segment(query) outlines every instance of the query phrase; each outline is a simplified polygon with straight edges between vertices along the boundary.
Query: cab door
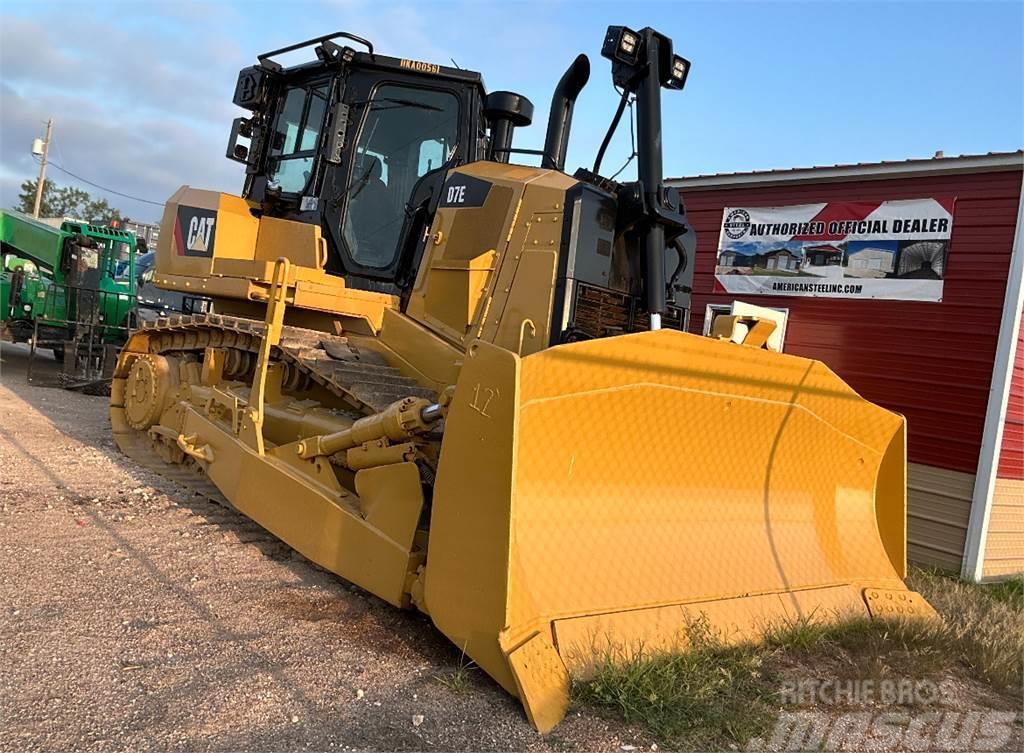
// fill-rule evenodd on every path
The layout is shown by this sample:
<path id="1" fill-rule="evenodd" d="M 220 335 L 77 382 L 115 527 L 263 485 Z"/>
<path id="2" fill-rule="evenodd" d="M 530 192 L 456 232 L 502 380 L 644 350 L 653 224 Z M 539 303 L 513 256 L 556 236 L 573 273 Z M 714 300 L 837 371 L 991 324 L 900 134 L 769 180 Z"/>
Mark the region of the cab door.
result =
<path id="1" fill-rule="evenodd" d="M 431 174 L 441 175 L 447 167 L 476 159 L 476 133 L 470 122 L 469 89 L 452 81 L 424 82 L 423 77 L 409 78 L 389 74 L 356 71 L 347 82 L 345 100 L 350 112 L 344 157 L 333 177 L 333 198 L 324 205 L 324 225 L 329 231 L 339 270 L 358 287 L 396 292 L 396 279 L 404 245 L 403 230 L 410 212 L 410 200 L 418 184 Z"/>

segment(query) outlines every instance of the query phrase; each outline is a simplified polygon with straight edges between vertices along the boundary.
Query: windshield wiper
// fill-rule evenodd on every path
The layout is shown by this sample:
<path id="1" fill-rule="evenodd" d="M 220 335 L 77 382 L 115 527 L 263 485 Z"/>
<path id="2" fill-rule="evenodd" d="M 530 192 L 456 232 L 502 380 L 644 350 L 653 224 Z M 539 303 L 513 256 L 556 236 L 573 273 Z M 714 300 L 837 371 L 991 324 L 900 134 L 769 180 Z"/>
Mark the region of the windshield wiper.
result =
<path id="1" fill-rule="evenodd" d="M 359 102 L 353 102 L 352 105 L 361 105 L 370 104 L 375 105 L 381 102 L 388 102 L 400 106 L 429 110 L 439 112 L 444 112 L 443 108 L 417 101 L 409 99 L 386 97 L 379 97 L 372 100 L 366 100 Z M 381 107 L 371 106 L 371 110 L 377 111 L 391 109 L 398 109 L 391 107 Z"/>

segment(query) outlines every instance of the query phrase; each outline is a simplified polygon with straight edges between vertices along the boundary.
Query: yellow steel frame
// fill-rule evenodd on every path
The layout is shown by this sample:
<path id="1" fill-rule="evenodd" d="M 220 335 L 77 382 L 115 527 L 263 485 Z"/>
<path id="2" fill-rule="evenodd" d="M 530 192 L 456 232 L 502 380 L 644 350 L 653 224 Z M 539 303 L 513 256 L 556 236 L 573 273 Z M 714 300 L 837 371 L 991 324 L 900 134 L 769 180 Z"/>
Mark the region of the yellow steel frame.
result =
<path id="1" fill-rule="evenodd" d="M 174 258 L 167 239 L 157 251 L 163 281 L 201 284 L 234 306 L 267 307 L 252 386 L 224 381 L 224 352 L 208 347 L 201 366 L 150 353 L 145 333 L 134 335 L 118 363 L 110 416 L 120 445 L 132 448 L 139 425 L 166 459 L 193 459 L 235 507 L 313 561 L 401 607 L 413 603 L 500 684 L 521 699 L 532 722 L 543 732 L 555 725 L 567 709 L 569 676 L 588 674 L 595 656 L 684 647 L 686 624 L 704 617 L 725 640 L 753 640 L 778 621 L 846 615 L 933 616 L 927 603 L 906 588 L 906 426 L 902 417 L 866 402 L 821 363 L 766 351 L 774 323 L 754 317 L 720 317 L 712 340 L 672 331 L 647 332 L 547 348 L 565 193 L 575 181 L 552 171 L 484 163 L 458 169 L 493 183 L 483 207 L 440 209 L 405 314 L 394 296 L 352 290 L 323 271 L 319 233 L 283 220 L 263 228 L 241 199 L 183 188 L 171 202 L 217 209 L 219 223 L 214 259 Z M 418 461 L 427 442 L 423 406 L 411 398 L 353 423 L 336 422 L 327 414 L 288 424 L 280 365 L 271 360 L 287 317 L 308 316 L 314 327 L 347 334 L 358 347 L 375 350 L 424 386 L 444 392 L 445 421 L 428 531 L 419 528 L 425 500 Z M 268 261 L 295 241 L 292 257 Z"/>

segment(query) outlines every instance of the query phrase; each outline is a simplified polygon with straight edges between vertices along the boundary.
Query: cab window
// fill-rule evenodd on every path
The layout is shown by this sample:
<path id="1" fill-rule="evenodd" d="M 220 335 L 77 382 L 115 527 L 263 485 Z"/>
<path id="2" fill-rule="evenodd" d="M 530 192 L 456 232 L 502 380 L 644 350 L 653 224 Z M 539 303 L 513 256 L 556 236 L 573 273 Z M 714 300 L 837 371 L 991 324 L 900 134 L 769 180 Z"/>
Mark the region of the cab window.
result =
<path id="1" fill-rule="evenodd" d="M 275 125 L 268 174 L 270 181 L 278 186 L 283 193 L 300 193 L 304 191 L 311 175 L 317 144 L 327 107 L 328 88 L 325 83 L 308 87 L 294 87 L 287 91 Z"/>
<path id="2" fill-rule="evenodd" d="M 128 242 L 114 241 L 110 255 L 114 270 L 113 276 L 117 279 L 129 279 L 131 272 L 131 258 L 132 250 Z"/>
<path id="3" fill-rule="evenodd" d="M 100 255 L 105 252 L 106 246 L 106 241 L 102 239 L 91 238 L 95 243 L 94 247 L 80 246 L 77 258 L 79 271 L 91 270 L 95 270 L 99 268 Z"/>
<path id="4" fill-rule="evenodd" d="M 397 253 L 399 237 L 405 216 L 405 207 L 416 181 L 427 173 L 440 167 L 450 159 L 458 145 L 459 99 L 451 92 L 427 90 L 395 84 L 383 84 L 376 89 L 365 109 L 346 192 L 347 200 L 342 226 L 343 236 L 353 260 L 364 266 L 379 269 L 390 267 Z"/>

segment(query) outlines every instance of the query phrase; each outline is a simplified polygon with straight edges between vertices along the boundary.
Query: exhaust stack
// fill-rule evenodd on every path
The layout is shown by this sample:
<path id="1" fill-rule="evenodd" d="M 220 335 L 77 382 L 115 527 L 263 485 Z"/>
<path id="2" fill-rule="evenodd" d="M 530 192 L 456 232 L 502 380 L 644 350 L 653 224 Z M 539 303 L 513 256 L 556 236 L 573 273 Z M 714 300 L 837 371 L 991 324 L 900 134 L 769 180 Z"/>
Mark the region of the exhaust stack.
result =
<path id="1" fill-rule="evenodd" d="M 590 65 L 588 57 L 584 54 L 579 54 L 563 75 L 556 86 L 552 99 L 541 166 L 547 169 L 564 170 L 565 159 L 575 101 L 582 89 L 589 79 Z"/>

